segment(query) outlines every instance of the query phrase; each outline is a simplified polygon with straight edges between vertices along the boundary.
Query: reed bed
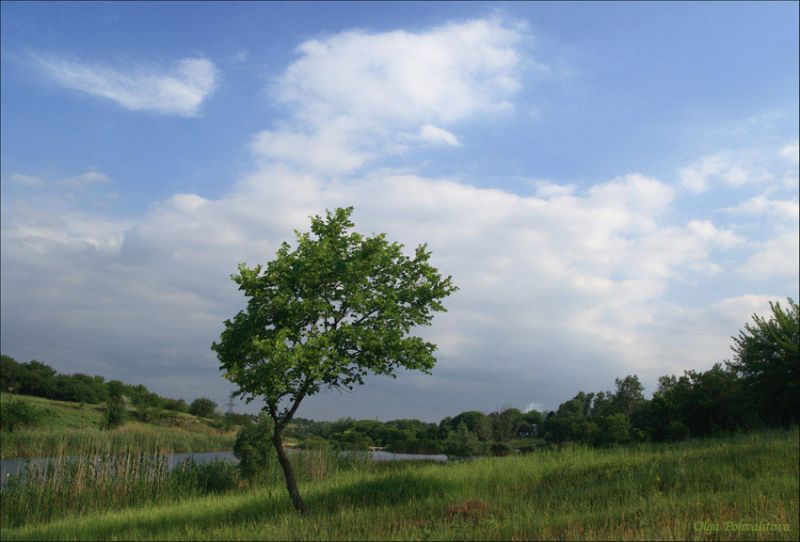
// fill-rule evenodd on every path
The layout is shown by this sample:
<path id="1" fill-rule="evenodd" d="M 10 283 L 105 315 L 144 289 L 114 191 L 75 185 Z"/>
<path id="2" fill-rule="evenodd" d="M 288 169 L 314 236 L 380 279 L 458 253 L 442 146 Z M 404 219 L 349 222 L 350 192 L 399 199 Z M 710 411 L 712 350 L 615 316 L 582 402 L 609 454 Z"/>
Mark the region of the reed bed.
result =
<path id="1" fill-rule="evenodd" d="M 194 430 L 179 428 L 150 426 L 145 424 L 131 423 L 113 430 L 86 429 L 38 430 L 23 430 L 0 433 L 0 458 L 49 457 L 64 453 L 71 455 L 83 455 L 85 451 L 95 448 L 137 451 L 150 451 L 156 450 L 162 453 L 173 453 L 228 450 L 232 448 L 235 437 L 235 431 L 224 433 L 201 428 Z"/>
<path id="2" fill-rule="evenodd" d="M 241 480 L 236 464 L 219 460 L 201 464 L 189 459 L 170 471 L 168 454 L 158 445 L 148 448 L 149 441 L 130 441 L 130 437 L 118 440 L 96 442 L 86 446 L 76 456 L 66 452 L 69 448 L 63 446 L 46 460 L 32 461 L 23 473 L 9 477 L 0 488 L 0 525 L 3 529 L 53 521 L 57 519 L 104 510 L 113 510 L 139 505 L 156 505 L 176 502 L 182 499 L 214 493 L 232 493 L 246 491 L 259 486 L 281 488 L 285 482 L 276 458 L 272 459 L 257 480 Z M 366 453 L 340 454 L 325 449 L 291 454 L 298 481 L 310 483 L 320 481 L 348 472 L 367 473 L 372 465 Z"/>

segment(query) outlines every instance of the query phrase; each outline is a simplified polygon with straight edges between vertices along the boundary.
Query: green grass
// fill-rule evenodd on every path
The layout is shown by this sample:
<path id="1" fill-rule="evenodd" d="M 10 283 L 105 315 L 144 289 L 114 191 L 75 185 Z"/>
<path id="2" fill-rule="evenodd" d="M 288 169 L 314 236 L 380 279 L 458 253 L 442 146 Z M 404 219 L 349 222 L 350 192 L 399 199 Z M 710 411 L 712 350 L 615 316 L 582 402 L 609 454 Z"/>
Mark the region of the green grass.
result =
<path id="1" fill-rule="evenodd" d="M 195 497 L 168 504 L 132 507 L 112 512 L 99 511 L 13 529 L 2 528 L 2 540 L 94 539 L 143 540 L 363 539 L 502 540 L 546 539 L 633 540 L 798 539 L 799 432 L 795 429 L 788 431 L 769 431 L 675 444 L 601 450 L 574 447 L 503 458 L 485 458 L 449 464 L 367 464 L 359 468 L 307 471 L 301 479 L 301 488 L 310 512 L 301 517 L 292 510 L 284 487 L 279 483 L 235 490 L 223 495 Z M 751 524 L 788 526 L 788 531 L 732 531 L 727 527 Z"/>
<path id="2" fill-rule="evenodd" d="M 39 424 L 34 428 L 17 430 L 13 432 L 4 431 L 0 432 L 0 458 L 29 457 L 45 457 L 63 454 L 75 455 L 91 446 L 103 446 L 129 450 L 136 446 L 143 450 L 157 449 L 164 453 L 179 452 L 228 450 L 232 448 L 237 429 L 225 430 L 214 427 L 211 421 L 184 413 L 164 411 L 164 417 L 153 423 L 144 423 L 133 419 L 134 415 L 131 410 L 128 422 L 115 430 L 100 430 L 105 406 L 52 400 L 36 397 L 0 393 L 0 403 L 4 403 L 12 398 L 21 398 L 44 413 Z"/>

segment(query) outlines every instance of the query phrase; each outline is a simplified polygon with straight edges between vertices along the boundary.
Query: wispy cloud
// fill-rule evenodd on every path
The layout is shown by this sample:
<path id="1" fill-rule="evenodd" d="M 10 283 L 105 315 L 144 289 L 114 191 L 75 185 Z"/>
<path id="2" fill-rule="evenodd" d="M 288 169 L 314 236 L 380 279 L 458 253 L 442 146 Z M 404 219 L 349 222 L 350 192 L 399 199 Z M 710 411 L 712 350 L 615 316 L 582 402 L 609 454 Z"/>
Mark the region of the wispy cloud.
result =
<path id="1" fill-rule="evenodd" d="M 8 177 L 8 180 L 16 184 L 30 188 L 36 188 L 44 186 L 45 182 L 42 178 L 37 176 L 25 174 L 16 173 L 12 174 Z"/>
<path id="2" fill-rule="evenodd" d="M 64 87 L 109 99 L 126 109 L 182 116 L 196 115 L 202 103 L 216 88 L 218 77 L 217 69 L 212 62 L 204 58 L 188 58 L 180 61 L 170 70 L 136 67 L 113 67 L 97 65 L 53 55 L 42 55 L 33 57 L 41 68 L 52 80 Z"/>
<path id="3" fill-rule="evenodd" d="M 90 170 L 86 172 L 60 181 L 59 184 L 69 188 L 78 189 L 84 189 L 93 185 L 109 183 L 111 181 L 110 177 L 101 171 L 94 170 Z"/>
<path id="4" fill-rule="evenodd" d="M 420 131 L 420 139 L 426 143 L 435 144 L 445 144 L 451 146 L 460 146 L 461 144 L 457 137 L 449 131 L 434 125 L 428 123 L 423 126 Z"/>

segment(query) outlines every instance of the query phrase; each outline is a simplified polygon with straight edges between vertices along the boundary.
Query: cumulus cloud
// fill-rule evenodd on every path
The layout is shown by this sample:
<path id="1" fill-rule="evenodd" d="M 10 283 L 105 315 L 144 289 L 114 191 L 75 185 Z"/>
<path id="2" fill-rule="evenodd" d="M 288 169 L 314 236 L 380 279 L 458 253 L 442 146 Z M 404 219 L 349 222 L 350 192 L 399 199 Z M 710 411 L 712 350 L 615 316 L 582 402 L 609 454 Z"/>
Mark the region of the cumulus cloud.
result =
<path id="1" fill-rule="evenodd" d="M 29 209 L 15 209 L 13 227 L 3 229 L 3 312 L 35 314 L 21 306 L 47 307 L 46 320 L 59 320 L 58 358 L 93 359 L 85 350 L 87 333 L 103 336 L 104 351 L 118 345 L 115 369 L 139 378 L 147 357 L 160 360 L 147 370 L 156 389 L 160 377 L 186 370 L 198 377 L 174 388 L 186 395 L 196 394 L 200 383 L 219 379 L 207 346 L 217 337 L 223 319 L 232 315 L 242 303 L 228 277 L 239 261 L 262 262 L 272 257 L 280 242 L 292 238 L 292 229 L 307 226 L 307 216 L 337 206 L 354 204 L 359 231 L 385 233 L 411 247 L 428 241 L 436 264 L 462 287 L 432 328 L 422 331 L 440 345 L 440 361 L 432 381 L 447 382 L 452 392 L 438 394 L 438 406 L 423 402 L 414 408 L 399 399 L 421 384 L 411 377 L 382 402 L 381 415 L 439 416 L 446 402 L 452 408 L 495 408 L 497 389 L 509 388 L 505 400 L 520 407 L 535 399 L 550 405 L 572 393 L 572 386 L 593 387 L 598 379 L 635 372 L 658 372 L 675 362 L 658 353 L 663 341 L 647 333 L 646 324 L 656 319 L 660 297 L 676 276 L 705 276 L 713 266 L 710 251 L 730 245 L 733 238 L 707 220 L 674 225 L 666 221 L 673 189 L 661 181 L 640 175 L 624 176 L 572 194 L 553 198 L 525 197 L 502 190 L 471 187 L 448 179 L 386 173 L 333 181 L 278 165 L 264 168 L 239 182 L 227 196 L 216 200 L 183 193 L 161 203 L 142 219 L 127 223 L 93 220 L 81 215 L 52 216 Z M 17 322 L 3 328 L 4 344 L 16 343 Z M 311 401 L 308 415 L 326 416 Z M 689 366 L 703 360 L 681 358 Z M 565 382 L 564 371 L 575 375 Z"/>
<path id="2" fill-rule="evenodd" d="M 273 84 L 270 92 L 292 110 L 289 122 L 281 128 L 263 131 L 256 136 L 253 147 L 262 157 L 283 161 L 318 172 L 339 174 L 355 171 L 377 155 L 404 152 L 409 142 L 458 146 L 459 138 L 446 127 L 479 114 L 494 114 L 512 109 L 511 98 L 520 85 L 520 61 L 516 47 L 522 37 L 521 31 L 498 20 L 477 20 L 464 23 L 445 25 L 420 33 L 400 31 L 377 33 L 354 31 L 340 33 L 324 39 L 306 41 L 297 48 L 298 57 Z M 298 149 L 305 152 L 298 158 Z"/>
<path id="3" fill-rule="evenodd" d="M 216 88 L 218 76 L 217 70 L 212 62 L 204 58 L 189 58 L 181 60 L 170 70 L 136 67 L 121 68 L 97 65 L 53 55 L 35 56 L 38 65 L 52 80 L 64 87 L 109 99 L 127 109 L 182 116 L 193 116 L 197 113 L 202 103 Z"/>

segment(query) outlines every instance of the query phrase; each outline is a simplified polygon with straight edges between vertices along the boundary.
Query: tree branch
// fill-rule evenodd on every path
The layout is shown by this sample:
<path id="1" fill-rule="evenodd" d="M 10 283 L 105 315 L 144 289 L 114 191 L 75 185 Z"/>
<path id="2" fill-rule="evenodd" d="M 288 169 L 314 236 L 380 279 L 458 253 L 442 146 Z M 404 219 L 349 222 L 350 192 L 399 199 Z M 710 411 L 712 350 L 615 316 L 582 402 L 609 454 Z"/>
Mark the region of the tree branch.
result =
<path id="1" fill-rule="evenodd" d="M 282 427 L 290 421 L 298 408 L 302 400 L 305 396 L 313 381 L 311 377 L 307 377 L 305 382 L 303 386 L 297 396 L 294 403 L 290 409 L 284 413 L 284 414 L 279 420 Z"/>

